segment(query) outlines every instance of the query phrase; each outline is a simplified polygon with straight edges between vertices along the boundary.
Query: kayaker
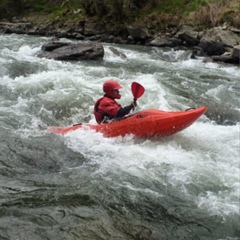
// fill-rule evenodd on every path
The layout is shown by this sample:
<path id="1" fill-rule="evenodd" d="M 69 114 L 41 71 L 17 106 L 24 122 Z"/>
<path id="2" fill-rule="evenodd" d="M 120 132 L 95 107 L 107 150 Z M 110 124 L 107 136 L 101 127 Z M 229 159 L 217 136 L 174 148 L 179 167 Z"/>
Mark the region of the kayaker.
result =
<path id="1" fill-rule="evenodd" d="M 103 92 L 105 93 L 103 97 L 97 100 L 94 107 L 94 112 L 95 118 L 98 124 L 106 123 L 114 119 L 121 118 L 125 116 L 130 113 L 130 111 L 136 107 L 137 105 L 136 101 L 133 101 L 130 105 L 123 107 L 114 100 L 116 99 L 120 99 L 122 94 L 118 91 L 122 89 L 122 86 L 114 80 L 107 80 L 103 85 Z"/>

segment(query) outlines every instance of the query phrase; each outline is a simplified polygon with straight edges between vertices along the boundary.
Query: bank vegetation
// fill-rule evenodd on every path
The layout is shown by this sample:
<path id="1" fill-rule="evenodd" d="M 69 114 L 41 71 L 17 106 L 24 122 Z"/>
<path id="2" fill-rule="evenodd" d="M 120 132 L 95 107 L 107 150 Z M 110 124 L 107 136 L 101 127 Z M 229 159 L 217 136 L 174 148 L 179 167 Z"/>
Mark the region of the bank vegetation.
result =
<path id="1" fill-rule="evenodd" d="M 121 25 L 137 22 L 156 29 L 162 29 L 167 27 L 172 24 L 177 24 L 182 23 L 193 27 L 199 29 L 209 28 L 225 24 L 229 25 L 236 28 L 240 28 L 240 0 L 1 0 L 0 7 L 0 19 L 10 20 L 15 17 L 24 17 L 36 24 L 44 23 L 44 24 L 58 21 L 63 23 L 72 21 L 74 22 L 88 20 L 92 18 L 95 21 L 101 21 L 113 28 L 117 28 Z"/>

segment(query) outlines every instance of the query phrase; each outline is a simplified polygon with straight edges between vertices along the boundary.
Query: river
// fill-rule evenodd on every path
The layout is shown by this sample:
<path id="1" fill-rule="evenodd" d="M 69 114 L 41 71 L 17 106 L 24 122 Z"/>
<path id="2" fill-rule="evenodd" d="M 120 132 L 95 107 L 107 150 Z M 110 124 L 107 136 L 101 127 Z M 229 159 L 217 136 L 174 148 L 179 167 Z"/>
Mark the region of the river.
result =
<path id="1" fill-rule="evenodd" d="M 104 44 L 105 55 L 103 61 L 91 61 L 69 62 L 41 59 L 37 57 L 42 45 L 48 42 L 51 38 L 22 35 L 0 35 L 0 137 L 0 239 L 7 240 L 73 239 L 100 240 L 173 240 L 177 239 L 224 240 L 236 240 L 240 238 L 240 66 L 214 63 L 203 63 L 202 58 L 191 59 L 188 51 L 163 48 Z M 102 96 L 103 81 L 114 78 L 123 86 L 121 103 L 124 107 L 132 101 L 131 82 L 136 81 L 143 85 L 146 90 L 135 111 L 147 109 L 158 109 L 166 111 L 181 111 L 191 107 L 208 107 L 207 113 L 191 126 L 178 134 L 164 138 L 150 139 L 135 139 L 131 136 L 112 138 L 104 138 L 102 134 L 89 131 L 78 130 L 63 137 L 48 133 L 47 129 L 52 126 L 68 126 L 82 122 L 94 123 L 93 108 L 95 101 Z M 127 60 L 113 54 L 109 47 L 114 47 L 126 55 Z"/>

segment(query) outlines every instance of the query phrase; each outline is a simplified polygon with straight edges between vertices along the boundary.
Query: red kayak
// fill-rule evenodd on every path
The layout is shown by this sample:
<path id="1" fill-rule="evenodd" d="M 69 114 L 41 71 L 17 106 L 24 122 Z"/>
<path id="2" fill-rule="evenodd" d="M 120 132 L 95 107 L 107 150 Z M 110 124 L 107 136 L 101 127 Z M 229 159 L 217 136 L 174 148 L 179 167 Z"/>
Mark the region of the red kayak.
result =
<path id="1" fill-rule="evenodd" d="M 68 127 L 64 128 L 58 127 L 51 127 L 48 132 L 57 134 L 64 135 L 68 133 L 80 129 L 89 130 L 94 130 L 101 133 L 106 137 L 114 137 L 121 136 L 123 137 L 128 134 L 132 134 L 137 138 L 150 138 L 168 136 L 179 132 L 185 129 L 191 125 L 208 110 L 205 106 L 201 108 L 188 110 L 189 111 L 175 112 L 168 112 L 157 110 L 152 109 L 139 112 L 132 115 L 121 120 L 105 124 L 98 125 L 86 124 L 82 124 Z"/>

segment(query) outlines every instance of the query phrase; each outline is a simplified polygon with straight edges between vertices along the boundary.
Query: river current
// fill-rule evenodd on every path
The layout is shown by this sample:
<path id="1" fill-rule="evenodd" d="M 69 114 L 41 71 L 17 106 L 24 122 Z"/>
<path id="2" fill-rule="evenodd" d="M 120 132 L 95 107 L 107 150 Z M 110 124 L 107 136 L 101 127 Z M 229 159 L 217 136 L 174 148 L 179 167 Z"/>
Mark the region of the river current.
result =
<path id="1" fill-rule="evenodd" d="M 96 240 L 102 239 L 121 240 L 173 240 L 177 239 L 224 240 L 240 240 L 240 66 L 214 63 L 203 63 L 201 58 L 191 60 L 189 51 L 162 48 L 104 44 L 105 55 L 103 61 L 89 61 L 69 62 L 41 59 L 37 57 L 42 45 L 48 42 L 51 38 L 20 35 L 0 35 L 0 202 L 0 239 L 7 240 L 77 239 Z M 95 101 L 102 96 L 102 83 L 109 79 L 115 79 L 123 86 L 121 103 L 124 107 L 132 101 L 131 82 L 136 81 L 143 85 L 146 90 L 135 111 L 147 109 L 158 109 L 166 111 L 181 111 L 189 108 L 206 106 L 209 110 L 198 121 L 184 131 L 169 137 L 153 139 L 135 139 L 131 136 L 112 138 L 104 138 L 102 134 L 89 131 L 78 130 L 63 137 L 48 133 L 47 129 L 52 126 L 68 126 L 82 122 L 94 123 L 93 108 Z M 109 47 L 114 47 L 127 56 L 126 60 L 113 54 Z"/>

